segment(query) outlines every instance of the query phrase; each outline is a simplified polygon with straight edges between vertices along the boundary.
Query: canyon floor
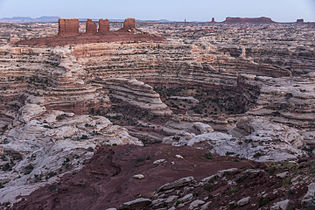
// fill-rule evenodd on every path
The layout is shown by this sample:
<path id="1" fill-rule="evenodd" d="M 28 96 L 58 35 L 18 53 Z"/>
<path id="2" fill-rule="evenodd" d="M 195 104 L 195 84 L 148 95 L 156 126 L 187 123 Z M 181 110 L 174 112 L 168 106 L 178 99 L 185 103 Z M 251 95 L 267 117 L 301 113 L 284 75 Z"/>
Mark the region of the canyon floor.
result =
<path id="1" fill-rule="evenodd" d="M 235 24 L 213 23 L 169 23 L 137 22 L 137 28 L 122 33 L 112 32 L 107 36 L 86 36 L 61 38 L 57 36 L 58 25 L 54 23 L 32 23 L 14 24 L 0 23 L 0 142 L 0 209 L 105 209 L 109 208 L 126 209 L 315 209 L 315 29 L 314 24 Z M 111 30 L 120 30 L 121 23 L 111 23 Z M 84 32 L 84 26 L 81 22 L 80 31 Z"/>

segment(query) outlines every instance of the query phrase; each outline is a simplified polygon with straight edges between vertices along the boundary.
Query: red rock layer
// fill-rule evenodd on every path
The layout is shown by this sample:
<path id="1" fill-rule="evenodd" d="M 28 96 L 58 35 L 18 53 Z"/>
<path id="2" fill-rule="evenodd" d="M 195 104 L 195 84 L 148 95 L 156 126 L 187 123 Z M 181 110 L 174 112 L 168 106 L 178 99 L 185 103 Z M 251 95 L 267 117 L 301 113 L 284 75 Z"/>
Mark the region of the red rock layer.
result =
<path id="1" fill-rule="evenodd" d="M 93 34 L 97 33 L 97 27 L 96 23 L 91 20 L 93 19 L 88 19 L 86 23 L 86 33 Z"/>
<path id="2" fill-rule="evenodd" d="M 142 147 L 127 145 L 129 146 L 105 147 L 101 148 L 93 158 L 87 162 L 83 170 L 76 173 L 70 173 L 61 178 L 60 184 L 54 184 L 55 187 L 47 186 L 36 191 L 19 203 L 14 206 L 14 209 L 28 210 L 39 209 L 74 209 L 78 210 L 89 209 L 105 209 L 118 206 L 122 203 L 135 198 L 139 195 L 147 195 L 152 193 L 157 188 L 166 183 L 172 182 L 182 177 L 193 176 L 198 180 L 214 174 L 220 170 L 232 168 L 239 168 L 246 169 L 259 164 L 244 160 L 237 162 L 227 158 L 214 157 L 214 160 L 209 160 L 204 157 L 206 150 L 198 150 L 188 147 L 174 147 L 166 145 L 158 145 Z M 167 163 L 157 166 L 153 164 L 154 160 L 166 159 Z M 133 175 L 141 173 L 146 177 L 142 180 L 138 180 L 132 177 Z M 175 154 L 185 157 L 185 159 L 175 159 Z M 175 167 L 170 162 L 176 162 Z M 142 157 L 145 161 L 139 161 Z"/>
<path id="3" fill-rule="evenodd" d="M 58 36 L 42 38 L 36 38 L 28 40 L 19 41 L 16 45 L 39 46 L 43 47 L 62 46 L 73 44 L 75 45 L 78 44 L 99 43 L 110 42 L 137 42 L 160 41 L 165 41 L 167 40 L 163 37 L 158 36 L 149 34 L 144 32 L 135 34 L 130 32 L 120 31 L 113 31 L 105 34 L 82 34 L 75 36 L 70 36 L 66 37 L 62 36 Z"/>
<path id="4" fill-rule="evenodd" d="M 110 24 L 108 19 L 105 20 L 101 19 L 99 21 L 99 30 L 98 32 L 102 34 L 105 33 L 109 32 L 110 30 Z"/>
<path id="5" fill-rule="evenodd" d="M 257 24 L 261 24 L 274 23 L 271 18 L 262 17 L 258 18 L 248 18 L 232 17 L 227 17 L 225 21 L 222 23 L 233 23 L 231 24 L 238 23 L 246 23 Z"/>
<path id="6" fill-rule="evenodd" d="M 58 24 L 59 22 L 59 30 L 58 35 L 61 36 L 74 36 L 79 34 L 79 20 L 77 19 L 59 19 Z"/>

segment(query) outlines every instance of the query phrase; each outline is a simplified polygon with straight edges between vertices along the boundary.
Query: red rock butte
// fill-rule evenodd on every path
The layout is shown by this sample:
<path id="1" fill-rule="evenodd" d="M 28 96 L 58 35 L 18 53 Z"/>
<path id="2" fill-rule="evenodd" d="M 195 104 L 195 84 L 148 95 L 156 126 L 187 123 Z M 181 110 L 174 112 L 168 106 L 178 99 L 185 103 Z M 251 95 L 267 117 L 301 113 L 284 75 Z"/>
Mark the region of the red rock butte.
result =
<path id="1" fill-rule="evenodd" d="M 253 18 L 248 18 L 232 17 L 227 17 L 225 21 L 222 23 L 237 24 L 242 23 L 259 24 L 265 24 L 276 23 L 270 18 L 265 17 Z"/>
<path id="2" fill-rule="evenodd" d="M 97 33 L 98 32 L 97 29 L 97 25 L 96 23 L 91 20 L 93 19 L 88 19 L 86 23 L 86 33 L 93 34 Z"/>
<path id="3" fill-rule="evenodd" d="M 101 19 L 99 21 L 99 28 L 98 32 L 101 33 L 106 33 L 110 31 L 110 24 L 108 19 L 105 20 Z"/>
<path id="4" fill-rule="evenodd" d="M 136 20 L 133 18 L 127 18 L 124 22 L 122 28 L 116 31 L 110 31 L 110 23 L 108 19 L 105 20 L 101 19 L 99 20 L 98 24 L 91 19 L 87 19 L 86 24 L 86 29 L 85 33 L 79 33 L 79 19 L 59 19 L 58 35 L 51 37 L 34 38 L 29 40 L 23 40 L 16 43 L 16 45 L 41 46 L 45 47 L 62 46 L 74 44 L 100 43 L 105 42 L 136 42 L 159 41 L 167 41 L 164 37 L 153 35 L 136 29 Z"/>
<path id="5" fill-rule="evenodd" d="M 122 27 L 121 31 L 126 31 L 131 30 L 135 28 L 136 28 L 136 20 L 133 18 L 128 18 L 124 21 L 123 28 Z"/>
<path id="6" fill-rule="evenodd" d="M 61 36 L 74 36 L 79 34 L 79 20 L 77 19 L 59 19 L 58 23 L 59 25 L 59 30 L 58 35 Z"/>

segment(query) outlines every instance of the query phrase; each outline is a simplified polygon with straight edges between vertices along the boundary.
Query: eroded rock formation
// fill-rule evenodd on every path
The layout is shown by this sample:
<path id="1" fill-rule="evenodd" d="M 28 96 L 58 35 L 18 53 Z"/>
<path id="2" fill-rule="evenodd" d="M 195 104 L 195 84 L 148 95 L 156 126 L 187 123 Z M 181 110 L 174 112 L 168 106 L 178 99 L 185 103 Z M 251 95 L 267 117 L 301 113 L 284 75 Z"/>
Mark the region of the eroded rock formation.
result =
<path id="1" fill-rule="evenodd" d="M 92 21 L 92 19 L 88 19 L 86 23 L 86 33 L 79 33 L 79 23 L 78 19 L 59 19 L 59 31 L 58 36 L 41 38 L 35 38 L 28 40 L 17 41 L 16 45 L 42 46 L 50 47 L 57 46 L 61 46 L 75 44 L 97 43 L 108 42 L 137 42 L 160 41 L 165 41 L 167 40 L 163 37 L 149 34 L 141 31 L 135 28 L 135 19 L 129 18 L 125 20 L 123 28 L 117 31 L 109 31 L 109 20 L 99 20 L 99 30 L 97 30 L 97 26 L 95 22 Z"/>
<path id="2" fill-rule="evenodd" d="M 110 24 L 108 19 L 105 20 L 101 19 L 99 21 L 99 28 L 98 32 L 102 34 L 104 33 L 108 33 L 110 30 Z"/>
<path id="3" fill-rule="evenodd" d="M 75 36 L 79 34 L 79 20 L 77 19 L 59 19 L 58 24 L 59 22 L 59 30 L 58 35 L 61 36 Z"/>
<path id="4" fill-rule="evenodd" d="M 120 30 L 125 31 L 130 31 L 131 29 L 135 29 L 136 27 L 136 20 L 133 18 L 129 18 L 125 19 L 125 20 L 123 24 L 123 28 Z"/>
<path id="5" fill-rule="evenodd" d="M 93 34 L 97 33 L 97 26 L 95 22 L 94 23 L 92 19 L 87 19 L 86 26 L 86 33 L 89 34 Z"/>

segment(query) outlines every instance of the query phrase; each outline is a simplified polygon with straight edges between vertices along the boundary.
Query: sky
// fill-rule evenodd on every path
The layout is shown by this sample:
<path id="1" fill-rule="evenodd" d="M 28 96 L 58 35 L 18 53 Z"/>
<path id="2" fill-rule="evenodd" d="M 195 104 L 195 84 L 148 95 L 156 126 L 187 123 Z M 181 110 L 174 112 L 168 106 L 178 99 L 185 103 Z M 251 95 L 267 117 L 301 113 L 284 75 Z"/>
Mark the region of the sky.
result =
<path id="1" fill-rule="evenodd" d="M 188 21 L 208 21 L 213 17 L 218 21 L 222 21 L 227 17 L 262 17 L 260 16 L 271 17 L 274 21 L 285 22 L 292 22 L 299 18 L 303 18 L 307 21 L 315 22 L 315 0 L 0 0 L 0 18 L 9 17 L 22 17 L 58 16 L 65 18 L 83 18 L 87 17 L 94 18 L 98 18 L 121 19 L 129 17 L 145 20 L 152 20 L 165 19 L 177 21 L 181 21 L 185 19 Z"/>

